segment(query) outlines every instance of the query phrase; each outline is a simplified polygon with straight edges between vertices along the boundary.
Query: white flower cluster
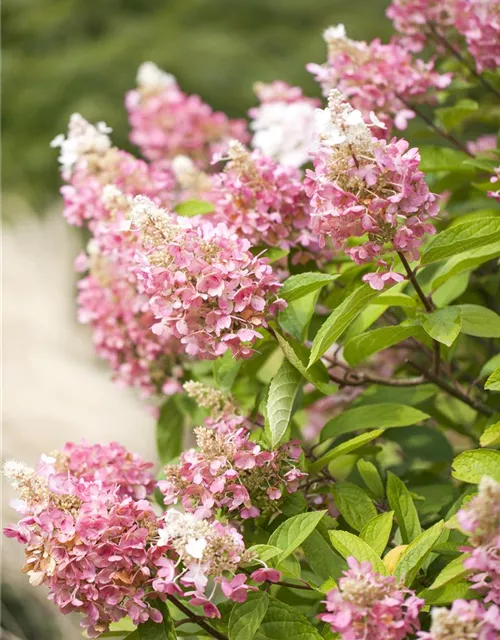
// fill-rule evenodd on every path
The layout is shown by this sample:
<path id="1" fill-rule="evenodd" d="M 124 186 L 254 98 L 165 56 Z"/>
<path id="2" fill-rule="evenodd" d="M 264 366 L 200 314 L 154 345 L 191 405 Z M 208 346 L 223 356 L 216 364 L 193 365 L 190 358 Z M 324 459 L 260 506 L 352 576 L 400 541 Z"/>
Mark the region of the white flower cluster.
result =
<path id="1" fill-rule="evenodd" d="M 91 124 L 78 113 L 74 113 L 70 118 L 67 136 L 60 134 L 53 139 L 51 143 L 51 147 L 56 148 L 60 147 L 60 154 L 58 159 L 62 167 L 62 175 L 65 180 L 70 179 L 76 165 L 81 159 L 90 154 L 104 155 L 111 147 L 111 141 L 108 134 L 113 130 L 103 122 L 98 122 L 95 126 Z"/>
<path id="2" fill-rule="evenodd" d="M 140 89 L 149 90 L 153 90 L 162 89 L 177 84 L 176 78 L 171 74 L 164 71 L 158 67 L 155 63 L 149 61 L 141 64 L 137 73 L 137 83 Z"/>

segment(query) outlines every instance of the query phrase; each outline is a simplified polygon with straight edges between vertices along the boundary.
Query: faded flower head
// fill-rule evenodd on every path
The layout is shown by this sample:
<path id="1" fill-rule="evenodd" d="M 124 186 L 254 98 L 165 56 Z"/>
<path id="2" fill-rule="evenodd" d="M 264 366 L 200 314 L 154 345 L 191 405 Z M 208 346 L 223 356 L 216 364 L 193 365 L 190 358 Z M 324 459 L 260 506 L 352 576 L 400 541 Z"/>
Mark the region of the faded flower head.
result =
<path id="1" fill-rule="evenodd" d="M 498 640 L 500 633 L 500 611 L 498 607 L 493 605 L 486 609 L 483 604 L 476 600 L 470 601 L 459 599 L 452 603 L 451 609 L 440 607 L 434 607 L 431 611 L 432 622 L 429 632 L 421 632 L 417 634 L 420 640 Z"/>
<path id="2" fill-rule="evenodd" d="M 343 640 L 402 640 L 419 629 L 418 615 L 425 601 L 415 596 L 414 592 L 402 585 L 397 584 L 394 576 L 383 576 L 373 571 L 370 562 L 359 562 L 350 556 L 347 560 L 349 568 L 338 581 L 338 588 L 329 591 L 325 602 L 328 613 L 322 614 L 318 618 L 330 624 L 332 632 L 340 633 Z"/>

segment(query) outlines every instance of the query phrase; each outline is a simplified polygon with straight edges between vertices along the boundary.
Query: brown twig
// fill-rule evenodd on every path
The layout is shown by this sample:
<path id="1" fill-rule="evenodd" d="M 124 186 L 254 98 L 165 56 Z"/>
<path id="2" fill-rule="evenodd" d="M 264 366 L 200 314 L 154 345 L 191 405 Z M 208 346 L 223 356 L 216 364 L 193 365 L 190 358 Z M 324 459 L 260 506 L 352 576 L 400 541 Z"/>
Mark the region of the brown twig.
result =
<path id="1" fill-rule="evenodd" d="M 218 640 L 228 640 L 227 636 L 226 636 L 215 629 L 207 623 L 205 618 L 197 615 L 193 612 L 175 597 L 171 595 L 168 595 L 167 598 L 183 613 L 194 623 L 196 624 L 210 635 Z"/>
<path id="2" fill-rule="evenodd" d="M 455 387 L 441 378 L 432 371 L 428 371 L 415 362 L 409 361 L 408 365 L 421 372 L 422 374 L 428 381 L 433 382 L 438 386 L 454 397 L 469 405 L 479 413 L 488 416 L 492 416 L 495 412 L 493 409 L 481 402 L 469 396 L 463 391 Z"/>
<path id="3" fill-rule="evenodd" d="M 415 113 L 422 121 L 426 123 L 429 128 L 452 144 L 454 146 L 471 157 L 475 156 L 467 149 L 466 145 L 459 140 L 452 134 L 446 131 L 434 123 L 432 119 L 427 116 L 420 108 L 415 105 L 410 103 L 400 95 L 396 94 L 398 99 L 409 109 L 415 112 Z"/>

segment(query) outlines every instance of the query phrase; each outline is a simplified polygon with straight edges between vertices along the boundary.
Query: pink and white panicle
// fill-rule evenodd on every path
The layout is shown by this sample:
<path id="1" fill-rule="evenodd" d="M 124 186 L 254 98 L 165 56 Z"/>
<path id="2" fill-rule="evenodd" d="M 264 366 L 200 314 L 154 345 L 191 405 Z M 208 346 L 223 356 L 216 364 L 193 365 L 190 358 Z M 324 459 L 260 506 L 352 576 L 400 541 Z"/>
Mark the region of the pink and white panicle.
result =
<path id="1" fill-rule="evenodd" d="M 215 205 L 214 221 L 227 224 L 232 230 L 241 234 L 254 246 L 268 245 L 288 249 L 299 246 L 304 254 L 309 250 L 317 251 L 318 242 L 310 231 L 310 211 L 309 202 L 303 187 L 302 177 L 296 168 L 279 164 L 258 150 L 251 152 L 238 142 L 231 141 L 228 151 L 228 161 L 223 172 L 213 176 L 213 186 L 210 199 Z"/>
<path id="2" fill-rule="evenodd" d="M 144 499 L 153 492 L 155 485 L 155 479 L 152 472 L 153 464 L 145 461 L 137 454 L 129 451 L 117 442 L 91 445 L 85 442 L 79 444 L 67 442 L 61 451 L 54 451 L 48 456 L 43 456 L 36 471 L 44 475 L 50 475 L 64 480 L 69 475 L 77 479 L 82 479 L 88 482 L 98 481 L 106 490 L 116 488 L 118 497 L 122 498 L 131 497 L 137 500 Z"/>
<path id="3" fill-rule="evenodd" d="M 261 335 L 257 329 L 266 326 L 266 314 L 272 314 L 287 305 L 277 295 L 280 285 L 266 259 L 255 257 L 250 253 L 250 243 L 233 232 L 224 224 L 214 224 L 200 220 L 172 216 L 145 197 L 135 197 L 131 213 L 132 228 L 137 230 L 141 237 L 142 246 L 137 255 L 136 275 L 140 288 L 147 296 L 156 321 L 152 328 L 156 335 L 172 336 L 179 340 L 187 354 L 203 359 L 214 359 L 230 348 L 235 357 L 250 357 L 253 352 L 252 345 Z"/>
<path id="4" fill-rule="evenodd" d="M 242 120 L 230 120 L 223 112 L 215 112 L 196 95 L 187 95 L 180 88 L 174 76 L 164 72 L 151 62 L 145 62 L 139 69 L 137 77 L 138 88 L 129 92 L 126 97 L 126 105 L 132 130 L 130 136 L 131 141 L 138 146 L 145 157 L 153 161 L 170 160 L 178 155 L 184 155 L 194 160 L 199 168 L 206 168 L 210 166 L 212 155 L 223 151 L 230 139 L 236 139 L 246 142 L 249 138 L 246 128 L 246 123 Z"/>
<path id="5" fill-rule="evenodd" d="M 474 583 L 473 588 L 478 590 L 484 597 L 484 601 L 500 605 L 500 483 L 484 475 L 479 485 L 478 494 L 469 501 L 457 514 L 460 527 L 469 535 L 468 546 L 463 549 L 469 552 L 469 556 L 464 561 L 464 566 L 472 572 L 469 579 Z"/>
<path id="6" fill-rule="evenodd" d="M 370 129 L 364 122 L 360 111 L 354 110 L 337 90 L 331 90 L 328 109 L 317 112 L 319 142 L 314 157 L 314 171 L 307 171 L 306 190 L 311 199 L 313 230 L 325 237 L 329 237 L 336 248 L 342 248 L 359 265 L 376 259 L 378 267 L 377 272 L 365 275 L 364 279 L 375 289 L 382 289 L 385 285 L 404 280 L 404 276 L 389 267 L 383 257 L 388 250 L 404 253 L 412 260 L 418 258 L 418 249 L 424 235 L 436 231 L 427 220 L 438 213 L 437 197 L 429 191 L 419 165 L 420 157 L 417 148 L 410 149 L 407 140 L 394 138 L 390 141 L 378 140 L 372 136 Z M 367 235 L 367 241 L 354 247 L 346 247 L 348 240 Z"/>
<path id="7" fill-rule="evenodd" d="M 171 170 L 165 167 L 153 166 L 113 146 L 108 135 L 112 130 L 103 123 L 99 123 L 95 126 L 86 121 L 80 114 L 73 114 L 70 119 L 67 136 L 59 135 L 50 144 L 61 149 L 59 158 L 62 177 L 68 183 L 60 189 L 64 200 L 64 215 L 69 223 L 79 226 L 86 224 L 93 230 L 98 222 L 109 218 L 108 212 L 102 199 L 102 193 L 105 185 L 113 185 L 125 194 L 132 196 L 140 194 L 148 196 L 158 204 L 165 206 L 171 205 L 173 189 L 175 182 Z"/>
<path id="8" fill-rule="evenodd" d="M 305 476 L 295 464 L 302 450 L 295 441 L 286 444 L 277 449 L 268 451 L 250 440 L 250 433 L 242 416 L 234 413 L 230 406 L 219 403 L 210 405 L 206 398 L 216 401 L 217 392 L 213 390 L 209 395 L 198 382 L 184 386 L 188 393 L 205 407 L 212 406 L 212 415 L 205 425 L 195 428 L 198 450 L 192 449 L 182 453 L 178 464 L 167 466 L 165 470 L 165 480 L 159 481 L 159 487 L 164 495 L 165 504 L 181 504 L 186 511 L 194 513 L 198 518 L 212 518 L 217 510 L 222 509 L 229 518 L 243 520 L 261 515 L 268 516 L 279 511 L 284 495 L 297 491 L 301 479 Z"/>
<path id="9" fill-rule="evenodd" d="M 495 174 L 490 180 L 491 183 L 496 183 L 500 181 L 500 166 L 495 168 Z M 500 202 L 500 189 L 496 191 L 491 190 L 490 192 L 489 190 L 487 196 L 495 199 Z"/>
<path id="10" fill-rule="evenodd" d="M 255 92 L 260 102 L 259 106 L 250 109 L 249 114 L 252 119 L 250 127 L 254 132 L 252 140 L 252 146 L 281 164 L 298 168 L 309 161 L 309 149 L 314 136 L 315 120 L 314 114 L 315 108 L 319 106 L 319 100 L 304 96 L 300 88 L 291 86 L 281 81 L 276 81 L 270 84 L 256 83 L 254 87 Z"/>
<path id="11" fill-rule="evenodd" d="M 456 0 L 456 16 L 455 27 L 465 37 L 468 49 L 476 63 L 477 71 L 480 73 L 487 69 L 496 70 L 500 65 L 500 6 L 497 0 Z"/>
<path id="12" fill-rule="evenodd" d="M 452 603 L 451 609 L 433 607 L 431 611 L 432 622 L 430 632 L 419 632 L 417 637 L 421 640 L 497 640 L 500 636 L 500 609 L 494 604 L 487 609 L 477 600 L 469 601 L 458 599 Z"/>
<path id="13" fill-rule="evenodd" d="M 330 624 L 333 633 L 340 633 L 342 640 L 402 640 L 420 628 L 418 616 L 425 602 L 403 585 L 397 584 L 395 576 L 383 576 L 373 571 L 370 562 L 359 562 L 351 556 L 347 560 L 349 568 L 338 581 L 338 587 L 329 591 L 325 602 L 328 613 L 322 614 L 318 618 Z"/>
<path id="14" fill-rule="evenodd" d="M 408 49 L 394 41 L 388 44 L 383 44 L 377 39 L 370 43 L 354 41 L 348 38 L 343 25 L 328 28 L 323 34 L 328 47 L 328 58 L 324 65 L 311 64 L 307 65 L 308 70 L 313 73 L 322 87 L 324 95 L 328 96 L 331 89 L 337 89 L 348 99 L 355 109 L 360 110 L 367 122 L 372 111 L 386 126 L 388 134 L 394 126 L 403 131 L 407 126 L 407 121 L 416 116 L 409 106 L 409 102 L 428 102 L 434 100 L 430 90 L 441 89 L 449 85 L 451 78 L 451 74 L 440 74 L 435 71 L 433 61 L 425 62 L 419 59 L 414 59 Z M 380 138 L 385 136 L 385 132 L 380 128 L 377 134 Z"/>
<path id="15" fill-rule="evenodd" d="M 99 482 L 88 481 L 67 474 L 43 475 L 19 463 L 6 463 L 4 472 L 18 492 L 20 497 L 19 510 L 23 516 L 17 524 L 6 527 L 3 533 L 26 546 L 26 563 L 23 569 L 34 586 L 44 584 L 48 589 L 50 598 L 65 615 L 74 611 L 85 615 L 81 623 L 90 637 L 97 637 L 109 629 L 110 623 L 129 615 L 135 625 L 150 619 L 161 622 L 161 613 L 150 606 L 152 564 L 151 559 L 151 545 L 157 534 L 158 520 L 149 503 L 144 500 L 136 501 L 129 497 L 120 497 L 115 489 L 105 487 Z"/>

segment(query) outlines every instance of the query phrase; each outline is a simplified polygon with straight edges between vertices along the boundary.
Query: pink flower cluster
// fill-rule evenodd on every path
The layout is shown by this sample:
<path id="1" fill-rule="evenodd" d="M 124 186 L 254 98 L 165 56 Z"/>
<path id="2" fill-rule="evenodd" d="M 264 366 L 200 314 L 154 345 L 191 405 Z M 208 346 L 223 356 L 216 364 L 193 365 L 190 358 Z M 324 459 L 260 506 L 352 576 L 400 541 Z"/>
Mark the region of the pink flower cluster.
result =
<path id="1" fill-rule="evenodd" d="M 169 168 L 152 165 L 112 146 L 108 133 L 112 131 L 102 123 L 93 126 L 78 114 L 73 114 L 70 119 L 67 136 L 60 135 L 52 142 L 52 146 L 61 148 L 59 159 L 61 164 L 62 176 L 67 183 L 61 189 L 64 201 L 64 215 L 69 223 L 79 226 L 86 224 L 93 230 L 98 222 L 110 218 L 102 198 L 103 190 L 106 185 L 113 185 L 125 194 L 132 196 L 140 194 L 148 196 L 160 205 L 169 206 L 172 202 L 172 196 L 175 183 L 172 172 Z"/>
<path id="2" fill-rule="evenodd" d="M 478 590 L 484 597 L 484 602 L 491 602 L 500 606 L 500 483 L 484 475 L 479 485 L 478 494 L 473 498 L 459 511 L 457 515 L 460 526 L 469 536 L 469 545 L 463 549 L 471 554 L 464 561 L 464 566 L 472 572 L 470 579 L 474 583 L 473 588 Z"/>
<path id="3" fill-rule="evenodd" d="M 180 503 L 186 511 L 194 513 L 198 518 L 212 518 L 218 509 L 223 509 L 228 517 L 246 519 L 271 514 L 278 511 L 285 494 L 297 491 L 300 481 L 305 475 L 295 465 L 301 453 L 300 445 L 293 441 L 271 451 L 266 450 L 251 440 L 249 431 L 242 416 L 224 413 L 215 420 L 211 419 L 195 430 L 198 448 L 182 452 L 179 464 L 167 466 L 165 470 L 165 480 L 161 480 L 158 484 L 167 505 Z"/>
<path id="4" fill-rule="evenodd" d="M 223 223 L 215 225 L 200 219 L 176 218 L 156 206 L 147 197 L 135 197 L 132 209 L 132 227 L 140 234 L 142 245 L 137 255 L 138 264 L 135 270 L 140 289 L 148 296 L 150 307 L 157 321 L 151 329 L 158 336 L 172 336 L 179 340 L 187 354 L 202 359 L 211 359 L 223 354 L 229 348 L 236 357 L 249 357 L 253 353 L 252 345 L 259 336 L 258 328 L 266 326 L 266 313 L 272 314 L 287 305 L 275 295 L 281 286 L 266 259 L 255 257 L 250 253 L 250 243 L 233 232 Z"/>
<path id="5" fill-rule="evenodd" d="M 414 50 L 421 50 L 428 35 L 434 36 L 439 47 L 442 41 L 451 35 L 450 28 L 456 29 L 465 39 L 469 52 L 474 59 L 479 73 L 487 69 L 497 69 L 500 64 L 500 11 L 497 0 L 393 0 L 387 11 L 387 16 L 392 20 L 397 31 L 404 34 L 403 43 Z"/>
<path id="6" fill-rule="evenodd" d="M 63 450 L 53 452 L 48 456 L 43 456 L 37 471 L 45 475 L 49 475 L 62 480 L 69 475 L 77 479 L 82 479 L 88 482 L 96 481 L 100 483 L 105 490 L 115 489 L 119 498 L 131 497 L 137 500 L 144 499 L 154 491 L 155 481 L 152 471 L 153 464 L 145 461 L 137 454 L 129 451 L 117 442 L 112 442 L 108 444 L 91 444 L 84 442 L 78 444 L 69 442 L 64 445 Z"/>
<path id="7" fill-rule="evenodd" d="M 382 289 L 385 285 L 404 280 L 404 276 L 390 268 L 382 257 L 386 251 L 396 251 L 407 255 L 411 259 L 417 259 L 419 246 L 425 233 L 434 233 L 435 229 L 427 220 L 438 213 L 437 197 L 429 191 L 419 165 L 420 157 L 417 149 L 409 149 L 409 144 L 403 139 L 387 141 L 374 139 L 359 110 L 353 110 L 338 91 L 331 90 L 328 108 L 318 113 L 319 143 L 314 159 L 314 171 L 307 171 L 306 190 L 311 199 L 313 229 L 324 237 L 330 237 L 336 248 L 342 248 L 358 265 L 377 259 L 378 271 L 363 277 L 375 289 Z M 369 240 L 356 246 L 345 248 L 348 239 L 366 236 Z"/>
<path id="8" fill-rule="evenodd" d="M 377 39 L 370 43 L 353 41 L 346 37 L 344 26 L 340 25 L 325 30 L 324 37 L 328 47 L 328 59 L 325 65 L 309 64 L 307 67 L 321 84 L 325 97 L 333 89 L 338 89 L 355 108 L 361 111 L 366 121 L 372 111 L 385 125 L 389 134 L 394 125 L 401 130 L 406 129 L 408 120 L 416 116 L 410 105 L 411 101 L 428 102 L 433 98 L 429 93 L 431 89 L 443 89 L 451 83 L 451 74 L 440 74 L 434 71 L 434 61 L 425 62 L 420 59 L 414 59 L 408 49 L 395 41 L 384 45 Z M 384 134 L 383 130 L 379 130 L 380 138 Z"/>
<path id="9" fill-rule="evenodd" d="M 404 34 L 403 42 L 414 50 L 418 51 L 422 49 L 425 43 L 426 37 L 430 30 L 431 23 L 442 31 L 454 24 L 457 11 L 457 0 L 393 0 L 386 12 L 387 17 L 392 20 L 395 28 L 399 33 Z"/>
<path id="10" fill-rule="evenodd" d="M 475 61 L 479 74 L 486 69 L 496 70 L 500 65 L 500 7 L 497 0 L 457 0 L 456 9 L 456 18 L 455 27 L 465 37 L 468 49 Z"/>
<path id="11" fill-rule="evenodd" d="M 7 462 L 3 471 L 19 494 L 17 509 L 23 515 L 19 522 L 4 529 L 4 534 L 26 546 L 26 563 L 23 569 L 34 586 L 45 585 L 49 591 L 49 597 L 64 614 L 75 612 L 85 615 L 81 623 L 89 637 L 97 637 L 109 630 L 109 625 L 127 616 L 137 625 L 150 619 L 157 623 L 162 621 L 162 614 L 151 604 L 154 599 L 173 595 L 187 599 L 192 606 L 203 606 L 205 616 L 220 617 L 220 612 L 211 600 L 216 588 L 208 590 L 209 580 L 220 586 L 225 596 L 237 602 L 243 602 L 249 592 L 257 588 L 248 584 L 246 575 L 238 572 L 240 564 L 263 564 L 249 576 L 256 582 L 277 582 L 281 576 L 279 572 L 268 567 L 245 550 L 242 536 L 232 527 L 216 521 L 210 522 L 173 510 L 168 511 L 160 517 L 155 514 L 149 502 L 124 495 L 124 484 L 120 487 L 107 485 L 111 477 L 106 475 L 104 484 L 98 480 L 83 478 L 92 475 L 90 470 L 79 477 L 68 468 L 66 474 L 59 471 L 53 457 L 43 456 L 37 472 L 18 462 Z M 101 451 L 95 456 L 105 462 L 116 445 L 109 445 L 106 455 Z M 75 445 L 67 445 L 65 449 L 76 463 Z M 129 466 L 125 481 L 131 482 Z M 101 471 L 96 462 L 95 475 Z M 81 458 L 85 465 L 90 456 Z"/>
<path id="12" fill-rule="evenodd" d="M 120 385 L 137 387 L 145 397 L 161 392 L 168 395 L 181 389 L 177 380 L 182 374 L 182 370 L 178 363 L 178 355 L 181 351 L 179 342 L 170 336 L 157 336 L 150 330 L 154 322 L 154 316 L 147 304 L 147 298 L 138 294 L 135 286 L 130 280 L 131 264 L 114 262 L 100 255 L 91 254 L 89 259 L 84 255 L 78 260 L 81 266 L 89 263 L 90 273 L 79 281 L 77 300 L 79 322 L 91 326 L 94 346 L 97 354 L 110 365 L 114 378 Z"/>
<path id="13" fill-rule="evenodd" d="M 306 253 L 308 248 L 317 250 L 317 241 L 309 231 L 310 221 L 309 201 L 304 191 L 301 175 L 297 169 L 278 164 L 257 150 L 250 152 L 238 142 L 231 142 L 228 152 L 228 162 L 223 172 L 213 176 L 213 185 L 210 199 L 215 205 L 214 221 L 223 223 L 244 236 L 254 246 L 268 245 L 288 249 L 299 246 Z"/>
<path id="14" fill-rule="evenodd" d="M 161 622 L 161 614 L 148 603 L 151 575 L 151 552 L 149 546 L 158 528 L 157 518 L 147 500 L 135 501 L 130 497 L 120 498 L 115 490 L 103 487 L 100 483 L 59 475 L 46 477 L 15 463 L 7 463 L 5 472 L 18 490 L 22 500 L 21 511 L 23 516 L 16 526 L 8 526 L 3 532 L 26 546 L 26 563 L 23 569 L 34 586 L 43 584 L 49 589 L 49 597 L 63 613 L 79 612 L 85 615 L 81 623 L 90 637 L 97 637 L 108 629 L 111 622 L 129 616 L 136 625 L 150 619 Z"/>
<path id="15" fill-rule="evenodd" d="M 459 599 L 454 601 L 450 609 L 436 607 L 431 610 L 432 624 L 429 632 L 419 632 L 417 637 L 421 640 L 453 640 L 457 639 L 484 640 L 497 640 L 500 636 L 500 609 L 494 605 L 487 609 L 478 601 L 467 601 Z"/>
<path id="16" fill-rule="evenodd" d="M 383 576 L 373 571 L 370 562 L 359 562 L 350 556 L 347 560 L 349 568 L 338 581 L 338 587 L 329 591 L 325 602 L 328 613 L 322 614 L 318 618 L 330 624 L 332 631 L 340 634 L 343 640 L 403 640 L 409 634 L 414 634 L 420 627 L 418 616 L 422 607 L 425 603 L 410 590 L 402 585 L 397 585 L 395 576 Z"/>
<path id="17" fill-rule="evenodd" d="M 173 76 L 162 71 L 150 61 L 140 66 L 137 79 L 139 87 L 126 95 L 126 105 L 132 130 L 130 137 L 131 141 L 138 146 L 145 157 L 153 161 L 170 160 L 178 155 L 187 155 L 201 168 L 209 167 L 213 154 L 223 151 L 229 140 L 236 139 L 246 142 L 249 138 L 244 120 L 231 120 L 223 113 L 214 111 L 196 95 L 187 95 L 181 90 Z"/>
<path id="18" fill-rule="evenodd" d="M 314 113 L 319 104 L 319 100 L 304 96 L 301 89 L 280 81 L 276 81 L 270 84 L 256 83 L 254 89 L 261 104 L 249 110 L 249 114 L 252 119 L 249 127 L 255 132 L 252 141 L 252 146 L 271 158 L 287 166 L 299 167 L 309 161 L 309 150 L 314 134 Z"/>

